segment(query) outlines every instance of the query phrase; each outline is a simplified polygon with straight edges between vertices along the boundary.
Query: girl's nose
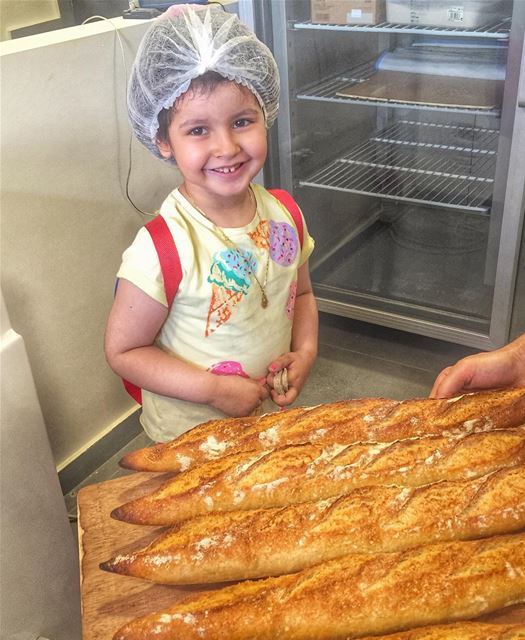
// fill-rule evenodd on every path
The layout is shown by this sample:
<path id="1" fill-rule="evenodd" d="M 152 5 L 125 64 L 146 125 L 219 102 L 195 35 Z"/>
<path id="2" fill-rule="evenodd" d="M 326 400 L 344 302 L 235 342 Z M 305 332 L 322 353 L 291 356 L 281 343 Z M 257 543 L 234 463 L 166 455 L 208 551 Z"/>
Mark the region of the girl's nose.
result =
<path id="1" fill-rule="evenodd" d="M 217 132 L 214 142 L 215 142 L 214 149 L 214 156 L 218 158 L 223 157 L 231 157 L 235 155 L 239 152 L 240 147 L 235 136 L 234 132 L 228 130 L 228 131 Z"/>

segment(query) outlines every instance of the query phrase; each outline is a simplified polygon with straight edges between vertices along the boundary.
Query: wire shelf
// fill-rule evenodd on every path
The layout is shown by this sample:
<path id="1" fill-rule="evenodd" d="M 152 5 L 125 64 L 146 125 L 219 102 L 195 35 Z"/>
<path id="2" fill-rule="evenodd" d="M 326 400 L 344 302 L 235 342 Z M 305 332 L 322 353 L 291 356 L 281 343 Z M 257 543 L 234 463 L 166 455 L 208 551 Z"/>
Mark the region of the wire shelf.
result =
<path id="1" fill-rule="evenodd" d="M 458 27 L 436 27 L 413 24 L 401 24 L 384 22 L 374 25 L 350 24 L 327 24 L 308 21 L 293 23 L 293 29 L 299 29 L 332 30 L 355 32 L 370 32 L 403 33 L 420 34 L 440 36 L 458 36 L 492 38 L 503 40 L 508 40 L 510 32 L 510 17 L 494 23 L 486 24 L 475 29 L 470 29 Z"/>
<path id="2" fill-rule="evenodd" d="M 481 213 L 488 213 L 492 194 L 498 142 L 498 131 L 484 128 L 401 120 L 394 125 L 379 132 L 346 155 L 337 158 L 308 178 L 298 182 L 304 186 L 311 186 L 367 195 L 400 201 L 432 205 Z"/>
<path id="3" fill-rule="evenodd" d="M 474 115 L 483 115 L 499 117 L 501 113 L 500 109 L 485 109 L 440 105 L 429 105 L 421 103 L 410 103 L 389 99 L 385 100 L 340 96 L 339 92 L 349 87 L 367 81 L 376 71 L 375 62 L 371 61 L 351 69 L 346 72 L 336 74 L 320 82 L 311 84 L 303 88 L 296 96 L 298 100 L 321 101 L 336 103 L 357 104 L 373 106 L 384 106 L 423 111 L 434 111 L 458 113 L 466 113 Z"/>

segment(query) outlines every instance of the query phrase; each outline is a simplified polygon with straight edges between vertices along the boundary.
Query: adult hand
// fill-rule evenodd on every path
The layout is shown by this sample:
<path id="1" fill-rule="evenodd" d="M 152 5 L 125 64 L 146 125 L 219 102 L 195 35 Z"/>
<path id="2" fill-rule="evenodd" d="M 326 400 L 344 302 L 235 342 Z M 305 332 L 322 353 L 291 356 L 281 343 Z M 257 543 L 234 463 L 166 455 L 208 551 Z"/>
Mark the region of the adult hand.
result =
<path id="1" fill-rule="evenodd" d="M 446 368 L 439 374 L 434 383 L 430 397 L 435 398 L 446 398 L 462 393 L 494 388 L 525 386 L 525 334 L 503 348 L 490 352 L 475 354 L 462 359 L 452 366 Z"/>

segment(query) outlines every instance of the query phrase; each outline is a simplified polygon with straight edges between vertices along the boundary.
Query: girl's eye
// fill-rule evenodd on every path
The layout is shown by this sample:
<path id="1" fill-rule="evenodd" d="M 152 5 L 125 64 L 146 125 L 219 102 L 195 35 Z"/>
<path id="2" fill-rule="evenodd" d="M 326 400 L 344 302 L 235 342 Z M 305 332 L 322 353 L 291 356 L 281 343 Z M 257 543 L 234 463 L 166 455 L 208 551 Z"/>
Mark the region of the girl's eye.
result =
<path id="1" fill-rule="evenodd" d="M 234 122 L 234 127 L 236 128 L 240 128 L 245 127 L 249 125 L 251 121 L 246 118 L 242 118 L 237 120 Z"/>
<path id="2" fill-rule="evenodd" d="M 197 127 L 195 127 L 190 130 L 189 135 L 194 136 L 199 136 L 204 135 L 204 134 L 206 131 L 205 127 L 199 126 Z"/>

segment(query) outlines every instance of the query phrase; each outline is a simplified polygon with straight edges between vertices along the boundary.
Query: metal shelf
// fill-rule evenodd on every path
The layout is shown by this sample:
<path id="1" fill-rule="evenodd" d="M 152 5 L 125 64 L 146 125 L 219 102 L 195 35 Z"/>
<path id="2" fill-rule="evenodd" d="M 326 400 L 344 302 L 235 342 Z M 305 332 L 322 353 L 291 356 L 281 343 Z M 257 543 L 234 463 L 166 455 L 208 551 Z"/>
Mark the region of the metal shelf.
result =
<path id="1" fill-rule="evenodd" d="M 306 86 L 296 95 L 296 99 L 310 101 L 322 101 L 334 103 L 390 107 L 424 111 L 433 111 L 457 113 L 466 113 L 474 115 L 482 115 L 499 117 L 501 113 L 499 109 L 480 109 L 463 107 L 436 105 L 429 105 L 418 103 L 409 103 L 392 100 L 374 100 L 363 98 L 338 96 L 338 92 L 352 85 L 362 83 L 371 77 L 376 71 L 375 62 L 371 61 L 342 73 L 334 75 L 325 80 Z"/>
<path id="2" fill-rule="evenodd" d="M 510 17 L 496 23 L 490 23 L 474 29 L 469 29 L 457 27 L 439 27 L 425 26 L 413 24 L 400 24 L 384 22 L 374 25 L 346 24 L 330 24 L 316 23 L 309 21 L 292 23 L 293 29 L 335 30 L 339 31 L 358 32 L 372 32 L 433 35 L 438 36 L 458 36 L 492 38 L 503 40 L 508 40 L 510 31 Z"/>
<path id="3" fill-rule="evenodd" d="M 336 190 L 394 200 L 431 205 L 480 213 L 488 213 L 492 194 L 497 151 L 498 131 L 490 129 L 402 120 L 370 137 L 367 141 L 346 155 L 337 158 L 305 180 L 299 180 L 300 185 Z"/>

